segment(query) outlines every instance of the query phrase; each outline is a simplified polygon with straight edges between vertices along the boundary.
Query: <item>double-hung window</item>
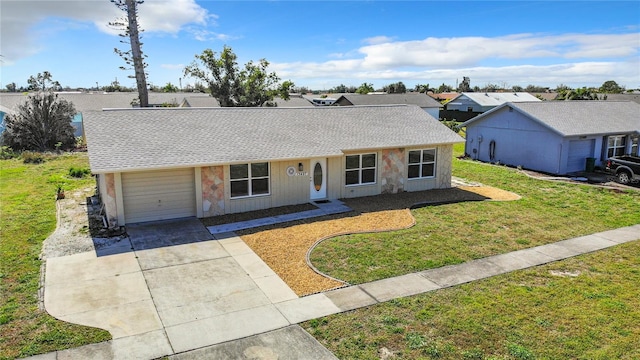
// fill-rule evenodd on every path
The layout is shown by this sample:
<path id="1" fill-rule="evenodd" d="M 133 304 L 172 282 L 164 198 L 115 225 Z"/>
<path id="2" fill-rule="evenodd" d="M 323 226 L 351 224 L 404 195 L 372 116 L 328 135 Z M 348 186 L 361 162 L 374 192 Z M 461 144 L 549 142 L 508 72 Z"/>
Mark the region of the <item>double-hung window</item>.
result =
<path id="1" fill-rule="evenodd" d="M 366 154 L 350 155 L 346 156 L 346 166 L 345 181 L 346 185 L 353 185 L 372 184 L 376 182 L 376 153 Z"/>
<path id="2" fill-rule="evenodd" d="M 246 197 L 263 195 L 267 195 L 270 193 L 269 182 L 269 165 L 266 161 L 262 163 L 238 164 L 230 165 L 230 178 L 231 198 Z"/>
<path id="3" fill-rule="evenodd" d="M 425 178 L 431 178 L 435 176 L 436 160 L 436 149 L 425 149 L 421 150 L 411 150 L 408 154 L 408 179 Z"/>
<path id="4" fill-rule="evenodd" d="M 614 156 L 619 156 L 624 155 L 626 146 L 626 135 L 618 135 L 616 136 L 609 136 L 608 139 L 607 154 L 607 158 Z"/>

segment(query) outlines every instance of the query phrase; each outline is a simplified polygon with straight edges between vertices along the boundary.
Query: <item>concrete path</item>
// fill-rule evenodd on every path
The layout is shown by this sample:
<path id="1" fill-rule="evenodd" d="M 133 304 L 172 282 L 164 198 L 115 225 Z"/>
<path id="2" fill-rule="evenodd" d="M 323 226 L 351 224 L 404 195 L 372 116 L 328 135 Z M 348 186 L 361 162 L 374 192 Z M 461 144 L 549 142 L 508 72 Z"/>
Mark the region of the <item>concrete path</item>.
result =
<path id="1" fill-rule="evenodd" d="M 332 201 L 316 202 L 312 203 L 317 207 L 317 209 L 282 215 L 249 220 L 240 222 L 210 226 L 206 228 L 213 234 L 219 234 L 233 232 L 241 230 L 293 221 L 300 220 L 352 211 L 352 209 L 339 200 L 330 200 Z"/>
<path id="2" fill-rule="evenodd" d="M 640 224 L 459 264 L 381 280 L 299 298 L 288 287 L 240 238 L 231 233 L 210 234 L 197 219 L 143 224 L 129 227 L 130 242 L 101 250 L 103 254 L 87 253 L 46 260 L 45 307 L 52 315 L 63 320 L 108 329 L 114 338 L 110 341 L 33 357 L 39 359 L 151 359 L 169 355 L 176 359 L 215 358 L 219 355 L 225 358 L 336 359 L 311 337 L 300 333 L 297 323 L 398 298 L 427 292 L 559 260 L 640 239 Z M 293 346 L 296 340 L 305 345 Z"/>

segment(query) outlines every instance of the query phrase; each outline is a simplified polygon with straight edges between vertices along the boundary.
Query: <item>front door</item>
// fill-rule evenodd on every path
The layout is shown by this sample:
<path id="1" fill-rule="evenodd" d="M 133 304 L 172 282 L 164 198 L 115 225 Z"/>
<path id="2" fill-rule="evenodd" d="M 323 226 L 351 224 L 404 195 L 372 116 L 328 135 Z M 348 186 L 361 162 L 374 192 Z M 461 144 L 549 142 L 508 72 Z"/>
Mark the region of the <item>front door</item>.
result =
<path id="1" fill-rule="evenodd" d="M 311 164 L 310 175 L 310 200 L 317 200 L 326 199 L 327 195 L 327 185 L 326 162 L 326 158 L 319 158 L 317 159 L 311 159 L 310 164 Z"/>

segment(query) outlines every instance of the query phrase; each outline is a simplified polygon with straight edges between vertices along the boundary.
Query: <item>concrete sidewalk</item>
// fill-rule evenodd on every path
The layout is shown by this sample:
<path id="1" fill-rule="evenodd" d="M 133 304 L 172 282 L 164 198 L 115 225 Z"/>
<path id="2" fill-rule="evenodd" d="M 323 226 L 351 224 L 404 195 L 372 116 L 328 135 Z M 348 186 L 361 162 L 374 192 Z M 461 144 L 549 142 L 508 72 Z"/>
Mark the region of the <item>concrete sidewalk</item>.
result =
<path id="1" fill-rule="evenodd" d="M 150 359 L 166 356 L 177 359 L 194 359 L 222 353 L 225 358 L 243 358 L 249 354 L 284 359 L 336 359 L 311 337 L 299 333 L 297 323 L 394 299 L 427 292 L 568 258 L 640 239 L 640 224 L 463 263 L 352 286 L 299 298 L 280 279 L 242 240 L 233 233 L 207 234 L 200 232 L 205 227 L 192 223 L 182 232 L 192 230 L 198 234 L 183 244 L 174 240 L 157 247 L 145 248 L 145 244 L 154 244 L 132 231 L 131 247 L 135 250 L 101 257 L 88 253 L 47 260 L 45 303 L 47 310 L 56 317 L 69 321 L 108 329 L 115 338 L 111 341 L 32 357 L 36 359 Z M 281 346 L 293 340 L 303 342 L 305 346 Z M 155 236 L 149 228 L 146 235 Z"/>

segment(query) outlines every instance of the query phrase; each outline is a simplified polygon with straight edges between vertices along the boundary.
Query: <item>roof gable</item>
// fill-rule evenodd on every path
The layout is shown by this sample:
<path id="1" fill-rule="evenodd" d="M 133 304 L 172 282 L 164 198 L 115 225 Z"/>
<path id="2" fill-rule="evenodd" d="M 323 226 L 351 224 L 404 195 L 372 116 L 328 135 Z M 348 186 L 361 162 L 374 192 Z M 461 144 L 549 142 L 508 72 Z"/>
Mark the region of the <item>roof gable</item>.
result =
<path id="1" fill-rule="evenodd" d="M 335 102 L 338 103 L 343 102 L 340 100 L 346 100 L 352 105 L 384 105 L 399 104 L 416 105 L 422 108 L 439 108 L 443 106 L 440 103 L 427 95 L 422 93 L 403 93 L 401 94 L 344 94 Z"/>
<path id="2" fill-rule="evenodd" d="M 396 105 L 392 106 L 315 107 L 295 108 L 170 108 L 114 110 L 84 113 L 84 126 L 92 171 L 97 173 L 178 167 L 215 165 L 231 163 L 340 156 L 346 151 L 351 151 L 458 143 L 463 139 L 417 106 Z"/>

